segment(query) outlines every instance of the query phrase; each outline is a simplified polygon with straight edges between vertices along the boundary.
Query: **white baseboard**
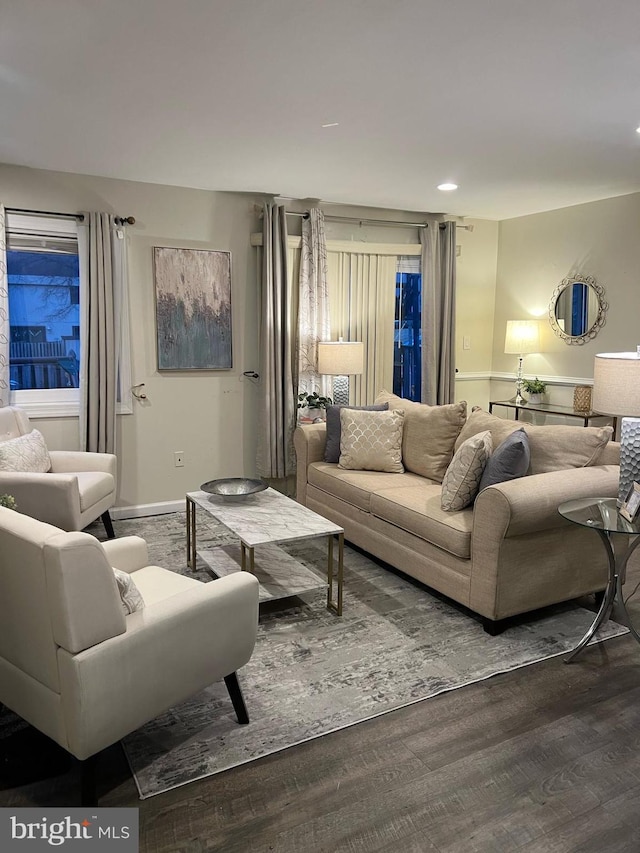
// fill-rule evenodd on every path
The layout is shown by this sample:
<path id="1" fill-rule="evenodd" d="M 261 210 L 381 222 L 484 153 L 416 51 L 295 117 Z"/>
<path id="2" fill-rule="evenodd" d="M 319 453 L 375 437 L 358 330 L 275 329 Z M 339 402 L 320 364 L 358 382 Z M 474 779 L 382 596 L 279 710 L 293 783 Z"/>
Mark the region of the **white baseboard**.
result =
<path id="1" fill-rule="evenodd" d="M 120 507 L 115 507 L 110 510 L 111 517 L 116 520 L 151 516 L 155 515 L 166 514 L 181 511 L 185 511 L 185 499 L 180 500 L 160 502 L 154 503 Z"/>

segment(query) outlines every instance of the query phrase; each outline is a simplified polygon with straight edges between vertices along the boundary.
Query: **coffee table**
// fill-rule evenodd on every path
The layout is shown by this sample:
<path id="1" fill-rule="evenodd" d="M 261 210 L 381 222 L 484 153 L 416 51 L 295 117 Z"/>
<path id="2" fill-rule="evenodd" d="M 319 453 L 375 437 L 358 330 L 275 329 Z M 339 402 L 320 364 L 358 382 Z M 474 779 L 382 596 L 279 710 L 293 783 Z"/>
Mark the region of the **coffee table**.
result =
<path id="1" fill-rule="evenodd" d="M 261 583 L 261 600 L 290 596 L 322 586 L 317 575 L 276 546 L 326 536 L 328 545 L 327 562 L 327 608 L 338 615 L 342 615 L 343 595 L 344 529 L 272 488 L 260 492 L 236 500 L 199 491 L 186 494 L 187 534 L 187 562 L 190 569 L 195 572 L 197 554 L 203 559 L 217 576 L 240 570 L 247 570 L 257 575 Z M 206 551 L 197 552 L 197 511 L 198 507 L 217 520 L 240 540 L 240 567 L 223 546 Z M 338 539 L 336 572 L 334 553 L 334 536 Z M 260 546 L 259 562 L 256 566 L 255 549 Z M 286 581 L 295 577 L 295 585 L 288 586 Z M 334 578 L 337 597 L 334 600 Z"/>

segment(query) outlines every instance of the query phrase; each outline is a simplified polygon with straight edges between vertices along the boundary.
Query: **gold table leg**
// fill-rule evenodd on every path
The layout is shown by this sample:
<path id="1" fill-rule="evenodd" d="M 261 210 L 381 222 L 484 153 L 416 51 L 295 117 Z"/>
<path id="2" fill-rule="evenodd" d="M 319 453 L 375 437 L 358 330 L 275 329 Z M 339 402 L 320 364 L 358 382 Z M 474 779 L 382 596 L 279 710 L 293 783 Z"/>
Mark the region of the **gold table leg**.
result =
<path id="1" fill-rule="evenodd" d="M 254 553 L 255 549 L 252 547 L 247 548 L 243 542 L 241 542 L 241 570 L 246 572 L 247 568 L 247 558 L 246 560 L 247 551 L 248 549 L 249 557 L 249 564 L 248 571 L 253 574 L 255 573 L 254 570 L 255 566 L 254 559 Z"/>
<path id="2" fill-rule="evenodd" d="M 196 569 L 196 504 L 190 497 L 186 498 L 187 556 L 187 565 L 194 573 Z"/>
<path id="3" fill-rule="evenodd" d="M 327 608 L 338 615 L 342 616 L 343 598 L 343 567 L 344 545 L 344 532 L 338 535 L 338 559 L 337 582 L 337 601 L 334 601 L 333 593 L 334 577 L 334 559 L 333 534 L 328 536 L 328 554 L 327 573 L 328 585 Z"/>

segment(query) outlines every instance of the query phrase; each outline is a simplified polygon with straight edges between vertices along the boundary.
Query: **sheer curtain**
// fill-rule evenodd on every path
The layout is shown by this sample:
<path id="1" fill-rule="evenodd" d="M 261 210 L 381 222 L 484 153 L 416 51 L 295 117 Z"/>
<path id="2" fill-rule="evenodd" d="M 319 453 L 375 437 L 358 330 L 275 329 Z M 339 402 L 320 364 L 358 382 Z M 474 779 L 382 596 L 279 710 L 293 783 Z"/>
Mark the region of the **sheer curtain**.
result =
<path id="1" fill-rule="evenodd" d="M 257 462 L 258 473 L 266 479 L 285 480 L 295 474 L 295 458 L 293 446 L 293 433 L 296 421 L 295 390 L 297 382 L 297 368 L 294 361 L 297 300 L 288 273 L 287 225 L 284 206 L 266 202 L 263 209 L 263 236 L 260 303 L 260 393 Z"/>
<path id="2" fill-rule="evenodd" d="M 302 239 L 299 280 L 298 363 L 298 393 L 318 391 L 322 396 L 330 395 L 331 381 L 330 377 L 317 374 L 317 361 L 318 341 L 330 341 L 329 302 L 327 279 L 327 254 L 323 212 L 317 208 L 312 208 L 302 222 Z"/>
<path id="3" fill-rule="evenodd" d="M 441 223 L 434 219 L 430 219 L 427 227 L 420 230 L 422 251 L 422 402 L 432 405 L 453 403 L 455 399 L 455 371 L 454 356 L 455 334 L 456 246 L 456 225 L 452 222 Z"/>
<path id="4" fill-rule="evenodd" d="M 101 212 L 85 212 L 83 221 L 78 224 L 78 243 L 80 270 L 82 318 L 81 330 L 80 411 L 80 437 L 82 449 L 91 451 L 115 453 L 116 439 L 116 409 L 118 393 L 118 378 L 121 360 L 124 328 L 127 323 L 128 289 L 126 263 L 126 242 L 123 228 L 116 225 L 114 215 Z"/>
<path id="5" fill-rule="evenodd" d="M 10 336 L 9 327 L 9 307 L 6 252 L 5 207 L 0 203 L 0 408 L 9 404 L 10 382 L 9 347 Z"/>
<path id="6" fill-rule="evenodd" d="M 364 374 L 350 377 L 349 396 L 351 405 L 367 405 L 373 403 L 378 392 L 383 389 L 391 391 L 393 386 L 393 353 L 397 256 L 351 252 L 329 252 L 329 269 L 332 339 L 337 339 L 341 336 L 348 341 L 363 341 L 365 358 Z"/>

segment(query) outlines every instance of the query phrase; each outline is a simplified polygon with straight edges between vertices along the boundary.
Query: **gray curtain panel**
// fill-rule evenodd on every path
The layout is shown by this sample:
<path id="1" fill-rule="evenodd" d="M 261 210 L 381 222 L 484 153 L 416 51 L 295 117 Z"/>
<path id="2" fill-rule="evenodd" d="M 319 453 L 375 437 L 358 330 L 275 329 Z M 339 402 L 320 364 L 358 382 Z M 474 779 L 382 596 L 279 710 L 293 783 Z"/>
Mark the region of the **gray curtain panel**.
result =
<path id="1" fill-rule="evenodd" d="M 295 462 L 293 436 L 296 420 L 295 390 L 297 386 L 296 346 L 295 335 L 298 302 L 288 276 L 287 263 L 287 226 L 284 206 L 266 202 L 263 209 L 263 235 L 261 283 L 260 330 L 260 393 L 257 462 L 258 474 L 267 479 L 283 479 L 295 474 Z"/>
<path id="2" fill-rule="evenodd" d="M 320 375 L 317 370 L 318 354 L 318 342 L 331 340 L 329 314 L 329 300 L 327 280 L 327 254 L 324 221 L 324 215 L 319 208 L 310 208 L 308 217 L 302 220 L 302 238 L 299 285 L 298 337 L 297 341 L 298 357 L 298 374 L 297 393 L 308 392 L 317 392 L 324 396 L 331 396 L 331 377 Z"/>
<path id="3" fill-rule="evenodd" d="M 456 236 L 456 225 L 452 222 L 441 223 L 434 219 L 430 219 L 427 227 L 420 230 L 422 252 L 422 402 L 431 405 L 449 404 L 455 401 L 455 367 L 454 358 L 455 336 Z"/>
<path id="4" fill-rule="evenodd" d="M 0 408 L 9 404 L 10 382 L 9 347 L 10 336 L 9 327 L 9 306 L 7 272 L 6 255 L 5 214 L 4 207 L 0 203 Z"/>
<path id="5" fill-rule="evenodd" d="M 84 212 L 84 221 L 78 224 L 78 239 L 82 296 L 80 399 L 80 438 L 82 448 L 88 451 L 115 453 L 115 448 L 118 359 L 118 337 L 116 333 L 116 312 L 114 292 L 114 238 L 115 224 L 113 215 L 99 212 Z"/>

